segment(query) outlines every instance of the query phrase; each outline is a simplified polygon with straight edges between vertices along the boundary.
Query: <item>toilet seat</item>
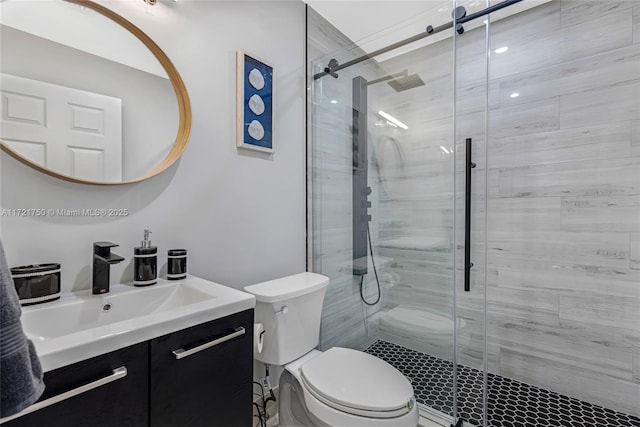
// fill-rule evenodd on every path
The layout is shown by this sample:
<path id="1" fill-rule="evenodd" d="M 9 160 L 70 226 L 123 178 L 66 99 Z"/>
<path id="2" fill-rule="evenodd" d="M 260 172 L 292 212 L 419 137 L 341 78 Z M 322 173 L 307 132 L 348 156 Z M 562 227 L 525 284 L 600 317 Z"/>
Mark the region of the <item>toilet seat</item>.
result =
<path id="1" fill-rule="evenodd" d="M 412 387 L 409 381 L 398 371 L 389 364 L 378 358 L 362 352 L 344 348 L 334 347 L 303 364 L 300 368 L 300 377 L 302 385 L 308 393 L 331 408 L 350 414 L 370 418 L 395 418 L 400 417 L 410 412 L 415 404 Z"/>

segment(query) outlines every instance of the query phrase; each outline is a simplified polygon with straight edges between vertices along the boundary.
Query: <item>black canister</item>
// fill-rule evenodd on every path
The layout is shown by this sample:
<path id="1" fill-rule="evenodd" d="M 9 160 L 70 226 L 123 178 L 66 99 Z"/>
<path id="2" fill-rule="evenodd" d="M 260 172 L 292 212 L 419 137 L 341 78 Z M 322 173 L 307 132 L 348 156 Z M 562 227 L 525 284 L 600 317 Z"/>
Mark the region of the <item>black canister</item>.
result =
<path id="1" fill-rule="evenodd" d="M 136 286 L 147 286 L 157 284 L 157 247 L 151 245 L 149 238 L 150 230 L 144 230 L 144 239 L 139 247 L 134 248 L 134 277 L 133 284 Z"/>
<path id="2" fill-rule="evenodd" d="M 167 279 L 172 280 L 184 279 L 187 274 L 187 250 L 183 249 L 168 249 L 167 272 Z"/>
<path id="3" fill-rule="evenodd" d="M 10 269 L 18 297 L 22 306 L 26 306 L 56 300 L 60 298 L 60 276 L 61 266 L 58 262 L 45 264 L 29 265 L 14 267 Z"/>

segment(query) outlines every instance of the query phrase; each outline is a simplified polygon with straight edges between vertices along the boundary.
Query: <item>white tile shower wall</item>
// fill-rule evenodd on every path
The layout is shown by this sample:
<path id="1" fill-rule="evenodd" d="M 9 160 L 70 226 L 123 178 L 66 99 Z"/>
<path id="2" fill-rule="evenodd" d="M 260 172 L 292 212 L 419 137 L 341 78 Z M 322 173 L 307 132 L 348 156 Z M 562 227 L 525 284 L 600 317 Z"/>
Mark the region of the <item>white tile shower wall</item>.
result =
<path id="1" fill-rule="evenodd" d="M 491 49 L 508 46 L 507 53 L 491 55 L 489 154 L 488 165 L 488 305 L 489 367 L 492 372 L 627 413 L 640 415 L 640 352 L 640 71 L 639 8 L 629 1 L 555 1 L 491 24 Z M 381 174 L 384 191 L 379 198 L 380 254 L 392 260 L 383 267 L 383 274 L 391 283 L 389 305 L 414 305 L 445 314 L 451 311 L 451 258 L 442 247 L 433 246 L 434 234 L 453 231 L 450 183 L 433 180 L 447 159 L 439 145 L 451 144 L 451 80 L 441 77 L 451 71 L 451 42 L 443 41 L 381 64 L 388 69 L 412 68 L 425 80 L 427 88 L 418 102 L 413 94 L 393 94 L 378 101 L 411 122 L 422 120 L 419 130 L 406 136 L 404 170 Z M 473 259 L 482 260 L 484 248 L 484 129 L 483 92 L 484 32 L 470 31 L 458 39 L 458 135 L 473 135 L 478 167 L 474 172 Z M 458 293 L 458 313 L 465 321 L 471 338 L 466 348 L 461 348 L 460 361 L 477 368 L 482 362 L 483 270 L 476 266 L 472 275 L 472 291 L 468 294 Z M 397 335 L 401 344 L 420 347 L 420 341 Z"/>
<path id="2" fill-rule="evenodd" d="M 193 117 L 191 138 L 182 158 L 166 172 L 152 179 L 137 184 L 109 187 L 73 184 L 52 178 L 28 168 L 6 155 L 1 156 L 1 208 L 126 208 L 131 213 L 126 217 L 45 217 L 1 217 L 0 233 L 11 265 L 46 262 L 61 262 L 63 292 L 91 287 L 91 242 L 105 240 L 121 244 L 113 251 L 127 258 L 125 262 L 112 266 L 112 281 L 132 281 L 132 256 L 145 228 L 153 230 L 152 241 L 159 246 L 159 266 L 166 264 L 166 249 L 177 247 L 189 249 L 188 268 L 191 273 L 236 288 L 249 284 L 305 271 L 305 170 L 304 3 L 284 1 L 236 2 L 203 1 L 161 2 L 147 9 L 143 2 L 107 1 L 105 5 L 141 27 L 166 53 L 182 76 L 190 95 Z M 235 147 L 236 51 L 239 47 L 265 59 L 275 66 L 275 154 L 270 156 L 240 150 Z"/>

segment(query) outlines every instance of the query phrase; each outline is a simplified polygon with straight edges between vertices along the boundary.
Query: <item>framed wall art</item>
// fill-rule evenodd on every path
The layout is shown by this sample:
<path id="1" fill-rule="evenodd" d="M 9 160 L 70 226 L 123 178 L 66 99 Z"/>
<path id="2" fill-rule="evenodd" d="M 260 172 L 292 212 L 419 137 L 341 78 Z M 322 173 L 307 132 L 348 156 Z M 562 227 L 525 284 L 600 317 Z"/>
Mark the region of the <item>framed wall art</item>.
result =
<path id="1" fill-rule="evenodd" d="M 263 60 L 238 49 L 237 56 L 237 147 L 251 149 L 269 153 L 274 153 L 273 124 L 274 72 L 273 67 Z"/>

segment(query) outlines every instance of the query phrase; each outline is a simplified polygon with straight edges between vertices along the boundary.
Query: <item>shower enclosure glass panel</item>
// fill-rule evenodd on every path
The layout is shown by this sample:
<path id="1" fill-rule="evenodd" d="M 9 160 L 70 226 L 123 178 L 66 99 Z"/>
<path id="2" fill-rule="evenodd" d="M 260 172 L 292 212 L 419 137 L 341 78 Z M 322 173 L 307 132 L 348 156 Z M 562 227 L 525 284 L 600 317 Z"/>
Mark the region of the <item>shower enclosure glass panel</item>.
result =
<path id="1" fill-rule="evenodd" d="M 455 347 L 453 266 L 454 196 L 453 58 L 452 40 L 450 36 L 433 44 L 428 54 L 420 49 L 401 55 L 391 52 L 383 58 L 370 59 L 337 72 L 337 77 L 326 76 L 312 80 L 310 111 L 310 155 L 312 255 L 312 270 L 332 277 L 323 311 L 321 346 L 325 348 L 338 345 L 366 350 L 392 363 L 412 381 L 418 403 L 450 415 L 454 414 L 453 385 Z M 321 73 L 333 58 L 340 64 L 365 53 L 357 48 L 341 50 L 310 62 L 311 74 Z M 311 27 L 319 25 L 312 10 L 309 16 Z M 319 37 L 326 37 L 328 30 L 325 26 Z M 450 7 L 450 2 L 442 2 L 443 7 Z"/>

